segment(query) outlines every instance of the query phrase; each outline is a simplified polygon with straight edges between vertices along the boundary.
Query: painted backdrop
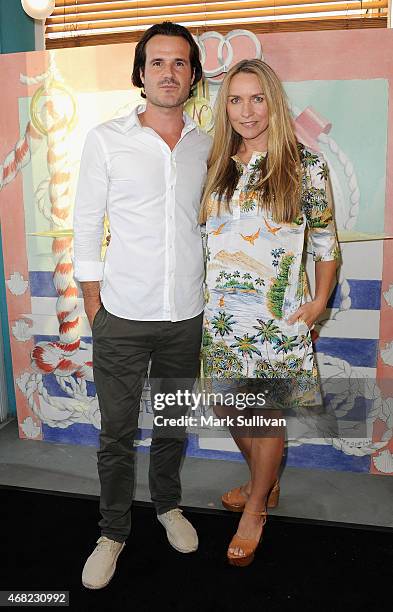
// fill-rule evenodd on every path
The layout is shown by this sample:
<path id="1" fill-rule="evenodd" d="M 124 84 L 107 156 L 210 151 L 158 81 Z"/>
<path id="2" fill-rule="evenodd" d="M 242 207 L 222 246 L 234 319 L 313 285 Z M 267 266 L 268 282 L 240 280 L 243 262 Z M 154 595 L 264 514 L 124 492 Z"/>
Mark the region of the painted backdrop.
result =
<path id="1" fill-rule="evenodd" d="M 326 431 L 321 438 L 310 438 L 307 433 L 289 441 L 287 465 L 386 474 L 393 474 L 393 277 L 392 254 L 393 214 L 392 210 L 393 34 L 390 30 L 271 34 L 255 36 L 251 31 L 235 30 L 225 36 L 211 32 L 196 38 L 201 50 L 205 77 L 196 94 L 186 105 L 187 112 L 209 133 L 213 128 L 212 108 L 223 73 L 239 59 L 257 57 L 269 62 L 283 80 L 288 95 L 299 139 L 326 157 L 332 178 L 336 217 L 344 262 L 325 317 L 313 338 L 321 375 L 329 381 L 340 379 L 350 380 L 354 390 L 354 403 L 337 406 L 337 415 L 350 417 L 350 411 L 356 409 L 356 386 L 360 380 L 368 410 L 367 431 L 357 438 L 355 429 L 345 437 L 331 439 Z M 139 92 L 129 85 L 135 44 L 124 44 L 0 56 L 1 97 L 0 102 L 0 216 L 3 244 L 7 302 L 20 438 L 97 445 L 100 419 L 92 372 L 90 331 L 72 269 L 72 209 L 81 150 L 87 132 L 93 125 L 128 113 L 140 101 Z M 211 438 L 201 431 L 190 434 L 187 454 L 198 457 L 242 460 L 230 438 Z M 139 447 L 142 453 L 150 444 L 151 408 L 146 387 L 141 411 Z"/>

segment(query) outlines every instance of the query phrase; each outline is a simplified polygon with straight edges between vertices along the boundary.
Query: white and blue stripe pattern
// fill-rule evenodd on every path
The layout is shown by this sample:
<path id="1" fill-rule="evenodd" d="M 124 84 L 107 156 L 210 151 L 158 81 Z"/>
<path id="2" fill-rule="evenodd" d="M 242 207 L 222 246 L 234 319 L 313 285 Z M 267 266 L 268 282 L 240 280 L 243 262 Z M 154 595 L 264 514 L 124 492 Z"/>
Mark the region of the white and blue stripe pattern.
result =
<path id="1" fill-rule="evenodd" d="M 375 376 L 378 353 L 379 323 L 381 296 L 382 242 L 342 244 L 343 264 L 339 280 L 345 279 L 349 290 L 350 308 L 342 310 L 342 297 L 339 284 L 334 290 L 328 304 L 330 319 L 322 327 L 315 348 L 317 353 L 339 358 L 350 365 L 354 377 Z M 56 313 L 56 293 L 53 285 L 52 272 L 31 271 L 29 280 L 32 299 L 32 314 L 26 313 L 33 322 L 34 342 L 57 340 L 58 324 Z M 349 456 L 328 445 L 305 444 L 288 448 L 287 466 L 369 472 L 370 456 L 359 457 Z M 200 438 L 194 434 L 189 437 L 187 452 L 188 456 L 226 460 L 243 460 L 231 438 Z M 44 440 L 76 444 L 98 445 L 99 432 L 92 424 L 76 423 L 65 429 L 49 427 L 43 424 Z M 81 338 L 88 350 L 91 345 L 90 327 L 84 315 L 82 296 L 78 300 L 81 316 Z M 45 385 L 50 395 L 67 399 L 54 377 L 45 375 Z M 88 396 L 95 394 L 94 384 L 87 383 Z M 148 429 L 140 432 L 142 438 L 149 437 Z M 340 315 L 335 321 L 334 316 L 341 310 Z M 147 448 L 139 447 L 140 452 L 145 452 Z M 321 376 L 325 375 L 322 367 Z"/>

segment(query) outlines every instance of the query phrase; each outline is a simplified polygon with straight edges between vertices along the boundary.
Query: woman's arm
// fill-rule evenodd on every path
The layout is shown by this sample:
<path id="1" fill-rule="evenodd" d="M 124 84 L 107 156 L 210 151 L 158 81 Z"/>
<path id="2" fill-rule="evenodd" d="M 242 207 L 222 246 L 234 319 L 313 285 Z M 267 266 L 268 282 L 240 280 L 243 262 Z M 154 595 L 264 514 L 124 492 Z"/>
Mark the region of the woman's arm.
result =
<path id="1" fill-rule="evenodd" d="M 313 300 L 300 306 L 296 312 L 287 320 L 291 325 L 301 318 L 310 329 L 325 310 L 333 285 L 338 264 L 341 258 L 333 212 L 333 196 L 329 178 L 328 168 L 322 156 L 318 156 L 318 163 L 314 163 L 308 171 L 309 182 L 306 214 L 308 229 L 308 236 L 315 263 L 315 295 Z"/>
<path id="2" fill-rule="evenodd" d="M 288 323 L 292 324 L 301 319 L 310 329 L 326 309 L 327 304 L 335 279 L 337 264 L 336 260 L 331 261 L 319 261 L 315 262 L 315 281 L 316 283 L 315 296 L 313 300 L 304 304 L 288 319 Z"/>

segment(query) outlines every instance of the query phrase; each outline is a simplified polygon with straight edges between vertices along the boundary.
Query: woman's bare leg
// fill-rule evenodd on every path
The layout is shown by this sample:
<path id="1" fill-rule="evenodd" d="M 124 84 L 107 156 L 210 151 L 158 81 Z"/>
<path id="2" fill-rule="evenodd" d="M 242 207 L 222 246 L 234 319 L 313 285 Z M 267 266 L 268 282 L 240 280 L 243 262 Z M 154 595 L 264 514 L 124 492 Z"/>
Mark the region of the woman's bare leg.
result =
<path id="1" fill-rule="evenodd" d="M 233 439 L 241 452 L 248 466 L 250 473 L 250 477 L 246 483 L 241 486 L 243 492 L 247 495 L 249 495 L 251 490 L 252 485 L 251 466 L 252 438 L 247 438 L 237 435 L 231 431 Z"/>
<path id="2" fill-rule="evenodd" d="M 272 438 L 266 438 L 260 437 L 248 438 L 245 447 L 251 445 L 250 458 L 251 484 L 249 497 L 246 504 L 246 508 L 251 511 L 258 512 L 266 509 L 266 504 L 267 496 L 272 485 L 277 477 L 283 454 L 285 441 L 284 435 Z M 237 532 L 240 537 L 259 541 L 263 528 L 262 523 L 263 517 L 259 516 L 254 516 L 243 512 L 238 528 Z M 229 549 L 232 554 L 242 555 L 243 551 L 237 547 Z M 241 444 L 245 444 L 242 439 Z"/>
<path id="3" fill-rule="evenodd" d="M 242 454 L 248 466 L 250 473 L 250 479 L 241 487 L 243 492 L 249 497 L 252 487 L 253 471 L 256 472 L 256 465 L 252 466 L 253 458 L 252 454 L 253 444 L 258 440 L 265 440 L 269 438 L 245 437 L 247 436 L 239 434 L 239 427 L 229 427 L 232 437 Z M 239 416 L 239 410 L 231 410 L 223 406 L 216 406 L 214 410 L 217 416 L 221 417 L 228 416 Z M 246 412 L 244 414 L 246 418 L 250 418 L 252 416 L 252 412 Z M 268 416 L 273 416 L 276 418 L 280 415 L 270 413 L 263 413 Z M 272 484 L 277 476 L 276 476 L 270 484 L 268 491 L 270 490 Z M 257 435 L 257 433 L 254 429 L 254 434 Z M 255 450 L 254 451 L 254 455 L 256 455 Z M 255 463 L 255 457 L 254 459 L 254 465 Z"/>
<path id="4" fill-rule="evenodd" d="M 241 452 L 247 464 L 251 475 L 251 456 L 252 438 L 241 436 L 238 434 L 239 429 L 235 427 L 229 427 L 229 429 L 233 439 Z M 214 408 L 215 415 L 221 418 L 228 416 L 232 416 L 236 417 L 239 413 L 239 411 L 235 409 L 231 409 L 224 406 L 216 405 Z M 248 495 L 251 489 L 251 481 L 250 479 L 242 486 L 242 490 Z"/>

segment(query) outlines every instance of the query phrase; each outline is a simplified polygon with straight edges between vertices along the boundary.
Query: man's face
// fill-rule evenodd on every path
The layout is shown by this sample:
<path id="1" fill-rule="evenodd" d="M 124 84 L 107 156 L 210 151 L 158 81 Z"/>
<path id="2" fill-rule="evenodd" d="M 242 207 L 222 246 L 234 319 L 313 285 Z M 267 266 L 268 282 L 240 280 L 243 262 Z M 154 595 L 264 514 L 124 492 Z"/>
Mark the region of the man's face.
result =
<path id="1" fill-rule="evenodd" d="M 146 60 L 144 72 L 140 72 L 147 100 L 151 104 L 161 107 L 170 108 L 181 106 L 188 98 L 192 82 L 194 78 L 194 72 L 191 68 L 190 59 L 190 45 L 184 38 L 177 36 L 154 35 L 147 43 L 145 48 L 146 54 Z"/>

